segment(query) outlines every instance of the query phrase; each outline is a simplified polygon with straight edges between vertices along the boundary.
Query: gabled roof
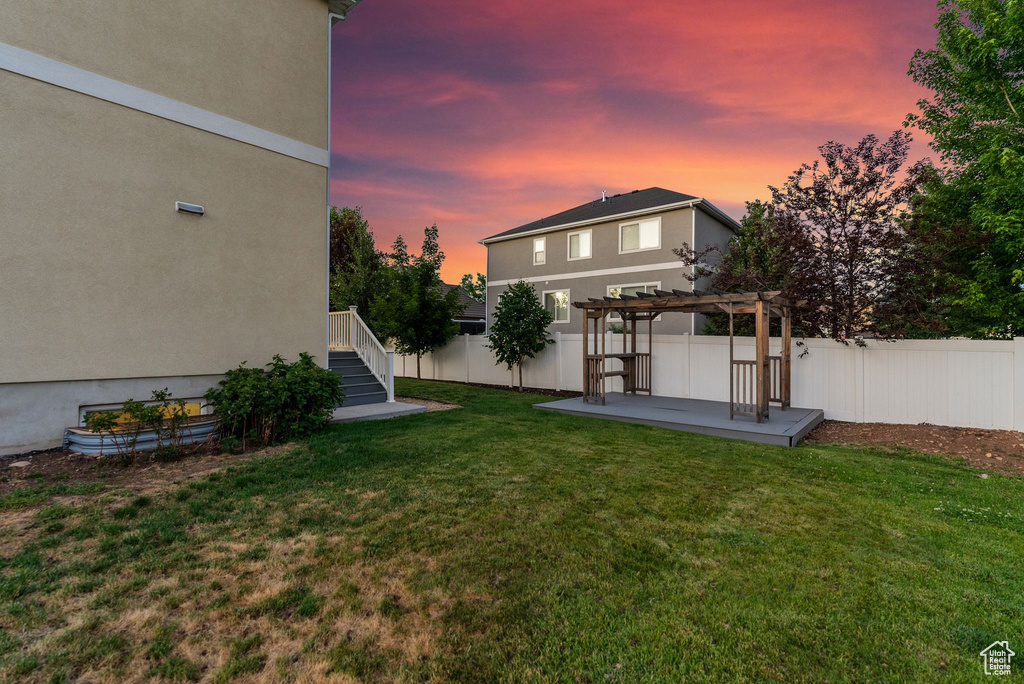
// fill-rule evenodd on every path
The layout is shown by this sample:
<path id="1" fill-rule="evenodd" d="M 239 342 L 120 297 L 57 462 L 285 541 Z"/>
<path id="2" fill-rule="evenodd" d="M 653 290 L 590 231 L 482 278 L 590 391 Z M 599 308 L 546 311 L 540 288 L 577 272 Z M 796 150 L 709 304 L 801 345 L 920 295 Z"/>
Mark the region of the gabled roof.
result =
<path id="1" fill-rule="evenodd" d="M 458 319 L 463 320 L 486 320 L 486 308 L 484 304 L 470 297 L 466 290 L 459 285 L 453 285 L 442 283 L 442 288 L 445 295 L 453 288 L 457 288 L 459 293 L 459 302 L 464 305 L 465 309 Z"/>
<path id="2" fill-rule="evenodd" d="M 654 187 L 611 196 L 606 199 L 597 199 L 576 207 L 500 233 L 481 240 L 481 244 L 508 239 L 524 235 L 540 233 L 610 220 L 617 217 L 626 218 L 656 211 L 680 208 L 687 206 L 698 206 L 733 228 L 738 227 L 738 223 L 702 198 L 657 187 Z"/>

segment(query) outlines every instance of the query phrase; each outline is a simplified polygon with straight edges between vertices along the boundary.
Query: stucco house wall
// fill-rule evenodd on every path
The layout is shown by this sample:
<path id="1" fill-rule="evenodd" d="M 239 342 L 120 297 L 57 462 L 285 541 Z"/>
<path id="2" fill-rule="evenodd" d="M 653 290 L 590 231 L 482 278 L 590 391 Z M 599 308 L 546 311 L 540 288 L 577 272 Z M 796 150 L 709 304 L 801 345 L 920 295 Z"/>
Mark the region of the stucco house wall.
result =
<path id="1" fill-rule="evenodd" d="M 303 350 L 324 358 L 326 342 L 327 74 L 329 19 L 325 0 L 266 0 L 257 5 L 239 0 L 172 0 L 155 4 L 118 0 L 83 0 L 73 3 L 11 3 L 3 10 L 0 38 L 0 208 L 0 454 L 58 445 L 65 426 L 79 424 L 81 407 L 147 397 L 150 390 L 167 386 L 179 396 L 196 397 L 226 370 L 242 362 L 262 365 L 276 352 L 293 359 Z M 124 85 L 144 103 L 185 107 L 191 125 L 107 100 L 103 94 L 124 92 Z M 204 124 L 208 113 L 228 130 L 271 141 L 270 149 L 219 133 Z M 47 73 L 61 74 L 62 64 L 81 69 L 64 88 L 48 79 Z M 178 200 L 204 205 L 203 217 L 174 211 Z M 97 95 L 75 91 L 98 76 Z M 41 66 L 33 77 L 17 70 L 22 63 Z"/>

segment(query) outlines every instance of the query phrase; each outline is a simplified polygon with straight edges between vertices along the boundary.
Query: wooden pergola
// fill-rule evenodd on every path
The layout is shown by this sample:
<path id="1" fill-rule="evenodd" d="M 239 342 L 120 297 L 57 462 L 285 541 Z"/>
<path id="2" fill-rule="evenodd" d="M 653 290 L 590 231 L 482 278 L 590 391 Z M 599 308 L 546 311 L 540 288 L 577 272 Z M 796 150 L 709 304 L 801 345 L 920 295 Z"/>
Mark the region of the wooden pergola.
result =
<path id="1" fill-rule="evenodd" d="M 790 302 L 777 291 L 728 294 L 708 294 L 678 290 L 655 290 L 654 293 L 640 293 L 572 303 L 574 307 L 583 311 L 583 393 L 585 403 L 605 403 L 607 377 L 623 377 L 623 392 L 627 394 L 652 393 L 653 320 L 663 313 L 707 313 L 723 311 L 729 314 L 730 344 L 730 420 L 737 415 L 752 416 L 759 423 L 767 420 L 769 403 L 778 402 L 783 410 L 790 406 L 791 369 L 791 321 Z M 737 360 L 734 351 L 734 315 L 753 314 L 756 322 L 755 360 Z M 617 353 L 606 350 L 606 319 L 613 312 L 622 318 L 623 352 Z M 782 347 L 780 356 L 769 356 L 769 322 L 772 315 L 781 318 Z M 648 322 L 647 352 L 637 350 L 637 322 Z M 609 370 L 608 361 L 621 361 L 621 369 Z"/>

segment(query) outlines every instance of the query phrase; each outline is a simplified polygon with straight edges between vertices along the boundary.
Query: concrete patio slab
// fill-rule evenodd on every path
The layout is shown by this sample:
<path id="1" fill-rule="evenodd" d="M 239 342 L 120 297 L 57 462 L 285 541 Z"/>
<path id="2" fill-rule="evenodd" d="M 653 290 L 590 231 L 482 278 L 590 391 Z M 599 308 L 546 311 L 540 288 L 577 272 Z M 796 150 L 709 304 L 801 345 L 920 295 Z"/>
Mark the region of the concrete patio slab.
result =
<path id="1" fill-rule="evenodd" d="M 616 393 L 607 395 L 606 405 L 584 403 L 582 397 L 538 404 L 533 408 L 574 415 L 650 425 L 664 428 L 783 446 L 794 446 L 809 432 L 823 420 L 823 411 L 819 409 L 789 408 L 784 411 L 776 406 L 771 406 L 769 420 L 759 424 L 752 418 L 739 416 L 730 421 L 728 402 L 642 395 L 625 395 Z"/>
<path id="2" fill-rule="evenodd" d="M 410 415 L 426 411 L 425 406 L 396 401 L 392 403 L 382 402 L 378 403 L 335 408 L 331 423 L 341 423 L 392 418 L 406 415 Z"/>

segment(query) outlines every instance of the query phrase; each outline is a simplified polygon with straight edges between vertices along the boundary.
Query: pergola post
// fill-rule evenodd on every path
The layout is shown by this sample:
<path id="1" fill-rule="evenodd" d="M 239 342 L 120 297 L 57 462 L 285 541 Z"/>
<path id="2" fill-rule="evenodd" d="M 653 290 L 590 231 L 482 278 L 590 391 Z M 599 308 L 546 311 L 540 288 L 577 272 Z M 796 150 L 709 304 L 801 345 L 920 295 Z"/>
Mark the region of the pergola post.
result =
<path id="1" fill-rule="evenodd" d="M 634 313 L 627 320 L 625 312 L 623 315 L 623 320 L 624 324 L 623 333 L 623 352 L 635 353 L 636 341 L 636 314 Z M 629 376 L 624 377 L 623 382 L 623 389 L 624 395 L 627 391 L 627 380 L 629 385 L 628 390 L 630 394 L 636 395 L 637 380 L 636 377 L 637 365 L 635 356 L 628 360 L 624 357 L 623 363 L 628 364 L 631 372 Z M 627 332 L 629 341 L 629 349 L 627 349 Z"/>
<path id="2" fill-rule="evenodd" d="M 653 396 L 653 321 L 655 317 L 653 313 L 648 313 L 648 348 L 645 373 L 645 385 L 647 389 L 648 396 Z"/>
<path id="3" fill-rule="evenodd" d="M 606 402 L 606 375 L 605 371 L 606 365 L 606 313 L 602 312 L 600 319 L 600 374 L 601 400 L 603 406 Z"/>
<path id="4" fill-rule="evenodd" d="M 735 409 L 735 396 L 736 382 L 734 376 L 735 372 L 734 357 L 734 305 L 730 301 L 729 306 L 729 369 L 730 391 L 730 402 L 729 406 L 730 412 L 730 420 L 734 419 Z"/>
<path id="5" fill-rule="evenodd" d="M 583 309 L 582 322 L 582 346 L 583 392 L 584 402 L 588 402 L 590 394 L 590 381 L 589 362 L 588 358 L 589 352 L 589 332 L 588 328 L 589 322 L 589 312 Z"/>
<path id="6" fill-rule="evenodd" d="M 769 309 L 764 299 L 758 299 L 755 303 L 755 317 L 756 321 L 755 334 L 755 347 L 756 351 L 755 362 L 756 384 L 756 420 L 759 424 L 766 419 L 768 414 L 770 372 L 768 347 L 769 343 Z"/>
<path id="7" fill-rule="evenodd" d="M 630 352 L 634 353 L 636 352 L 637 336 L 637 318 L 636 314 L 633 314 L 631 319 L 630 338 Z"/>

